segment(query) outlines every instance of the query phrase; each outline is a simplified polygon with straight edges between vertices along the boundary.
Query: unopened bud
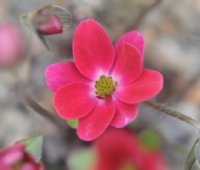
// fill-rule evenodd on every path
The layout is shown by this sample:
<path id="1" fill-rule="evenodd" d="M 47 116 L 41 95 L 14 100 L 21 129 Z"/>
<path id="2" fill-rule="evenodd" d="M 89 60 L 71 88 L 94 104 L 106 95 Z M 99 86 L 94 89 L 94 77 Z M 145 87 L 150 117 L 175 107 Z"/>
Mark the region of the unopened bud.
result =
<path id="1" fill-rule="evenodd" d="M 49 35 L 58 34 L 63 32 L 63 24 L 59 16 L 55 15 L 50 15 L 52 16 L 49 16 L 47 20 L 42 22 L 43 23 L 38 24 L 36 29 L 38 32 L 39 33 L 45 35 Z"/>

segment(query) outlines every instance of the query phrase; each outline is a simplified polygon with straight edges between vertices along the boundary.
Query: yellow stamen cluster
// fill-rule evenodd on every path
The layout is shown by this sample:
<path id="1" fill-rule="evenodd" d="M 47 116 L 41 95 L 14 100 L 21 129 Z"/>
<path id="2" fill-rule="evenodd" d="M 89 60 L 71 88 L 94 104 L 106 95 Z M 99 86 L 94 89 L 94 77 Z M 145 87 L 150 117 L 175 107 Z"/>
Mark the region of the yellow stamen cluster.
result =
<path id="1" fill-rule="evenodd" d="M 99 97 L 104 98 L 112 93 L 113 93 L 113 92 L 115 89 L 117 85 L 117 83 L 112 80 L 112 77 L 101 76 L 99 80 L 95 82 L 97 83 L 95 84 L 96 92 L 96 93 Z"/>
<path id="2" fill-rule="evenodd" d="M 133 164 L 129 163 L 126 163 L 122 165 L 119 169 L 120 170 L 136 170 L 137 169 Z"/>
<path id="3" fill-rule="evenodd" d="M 23 161 L 20 161 L 16 163 L 10 168 L 13 170 L 19 170 L 23 165 Z"/>

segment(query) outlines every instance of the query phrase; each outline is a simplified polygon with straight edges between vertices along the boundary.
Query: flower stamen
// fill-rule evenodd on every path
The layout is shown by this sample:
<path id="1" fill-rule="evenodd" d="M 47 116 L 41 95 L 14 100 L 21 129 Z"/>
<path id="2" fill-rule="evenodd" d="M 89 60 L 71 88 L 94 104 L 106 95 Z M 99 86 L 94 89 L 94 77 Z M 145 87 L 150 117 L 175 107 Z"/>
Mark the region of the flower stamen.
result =
<path id="1" fill-rule="evenodd" d="M 12 167 L 11 169 L 14 170 L 18 170 L 23 166 L 24 162 L 22 161 L 18 161 L 20 162 L 15 163 Z"/>
<path id="2" fill-rule="evenodd" d="M 137 170 L 137 168 L 131 163 L 127 162 L 123 164 L 122 165 L 119 169 L 120 170 Z"/>
<path id="3" fill-rule="evenodd" d="M 107 77 L 103 75 L 103 77 L 102 75 L 98 81 L 97 80 L 95 85 L 96 91 L 96 93 L 99 97 L 104 98 L 109 95 L 113 93 L 116 88 L 117 84 L 115 81 L 114 82 L 111 76 L 109 76 Z"/>

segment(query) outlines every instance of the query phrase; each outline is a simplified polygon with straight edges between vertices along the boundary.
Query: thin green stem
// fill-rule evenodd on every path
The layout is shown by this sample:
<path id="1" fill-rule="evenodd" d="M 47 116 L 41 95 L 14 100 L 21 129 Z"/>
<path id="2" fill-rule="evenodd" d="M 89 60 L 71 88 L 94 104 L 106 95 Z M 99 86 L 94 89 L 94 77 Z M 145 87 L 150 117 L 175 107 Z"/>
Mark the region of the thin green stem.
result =
<path id="1" fill-rule="evenodd" d="M 187 116 L 184 114 L 173 109 L 168 107 L 163 104 L 157 103 L 159 102 L 151 101 L 148 101 L 144 102 L 145 104 L 154 108 L 168 115 L 176 118 L 189 124 L 195 128 L 199 131 L 200 131 L 200 122 L 199 122 L 196 120 L 188 116 Z"/>

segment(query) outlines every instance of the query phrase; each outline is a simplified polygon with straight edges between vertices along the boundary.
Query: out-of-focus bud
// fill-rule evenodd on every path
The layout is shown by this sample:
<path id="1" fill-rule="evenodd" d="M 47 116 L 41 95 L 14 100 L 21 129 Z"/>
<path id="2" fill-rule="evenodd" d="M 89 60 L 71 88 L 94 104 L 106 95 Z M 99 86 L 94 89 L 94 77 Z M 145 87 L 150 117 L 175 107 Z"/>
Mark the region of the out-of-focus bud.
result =
<path id="1" fill-rule="evenodd" d="M 38 33 L 45 35 L 49 35 L 62 33 L 63 31 L 63 24 L 60 18 L 61 17 L 59 17 L 55 15 L 51 15 L 48 20 L 47 20 L 42 23 L 38 24 L 37 29 Z"/>
<path id="2" fill-rule="evenodd" d="M 22 144 L 17 144 L 10 147 L 5 149 L 5 150 L 0 151 L 0 170 L 41 170 L 43 169 L 43 165 L 41 163 L 37 163 L 32 156 L 32 155 L 25 150 L 25 146 Z"/>
<path id="3" fill-rule="evenodd" d="M 69 12 L 65 9 L 61 7 L 52 5 L 47 5 L 37 10 L 30 12 L 26 15 L 24 17 L 26 18 L 24 18 L 29 25 L 30 26 L 39 34 L 44 35 L 49 35 L 58 34 L 62 33 L 64 28 L 64 24 L 67 25 L 71 25 L 72 20 L 71 13 Z"/>
<path id="4" fill-rule="evenodd" d="M 24 46 L 24 42 L 23 35 L 20 29 L 16 24 L 11 22 L 6 22 L 8 23 L 0 23 L 0 68 L 2 67 L 6 67 L 14 64 L 23 56 Z"/>
<path id="5" fill-rule="evenodd" d="M 62 21 L 60 17 L 53 12 L 53 8 L 50 6 L 46 6 L 42 8 L 29 14 L 30 19 L 32 22 L 33 26 L 34 26 L 36 31 L 40 34 L 45 35 L 50 35 L 62 33 L 63 31 L 64 26 Z"/>
<path id="6" fill-rule="evenodd" d="M 72 25 L 72 16 L 70 12 L 66 9 L 60 6 L 54 5 L 47 5 L 35 10 L 31 11 L 28 13 L 21 16 L 21 20 L 23 24 L 33 31 L 36 35 L 41 41 L 45 46 L 48 50 L 49 49 L 48 44 L 45 38 L 46 35 L 50 35 L 59 34 L 63 33 L 65 25 L 67 27 Z"/>

